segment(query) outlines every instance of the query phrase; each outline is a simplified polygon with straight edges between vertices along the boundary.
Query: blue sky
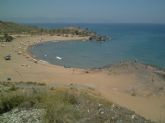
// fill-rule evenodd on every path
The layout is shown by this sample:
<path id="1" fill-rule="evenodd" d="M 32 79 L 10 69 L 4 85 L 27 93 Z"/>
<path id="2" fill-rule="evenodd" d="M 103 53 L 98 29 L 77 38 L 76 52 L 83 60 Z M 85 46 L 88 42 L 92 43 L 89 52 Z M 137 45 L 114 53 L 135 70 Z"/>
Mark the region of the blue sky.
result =
<path id="1" fill-rule="evenodd" d="M 0 20 L 4 20 L 20 22 L 87 22 L 92 23 L 92 22 L 96 23 L 99 22 L 112 23 L 110 22 L 121 23 L 165 23 L 165 0 L 0 0 Z"/>

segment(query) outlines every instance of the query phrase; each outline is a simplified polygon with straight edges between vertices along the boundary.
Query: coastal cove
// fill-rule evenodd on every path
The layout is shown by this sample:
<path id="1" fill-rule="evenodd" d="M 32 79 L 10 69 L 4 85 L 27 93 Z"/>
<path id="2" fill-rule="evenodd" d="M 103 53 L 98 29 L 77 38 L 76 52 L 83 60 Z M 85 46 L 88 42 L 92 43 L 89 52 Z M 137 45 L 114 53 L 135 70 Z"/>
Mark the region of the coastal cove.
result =
<path id="1" fill-rule="evenodd" d="M 28 1 L 1 0 L 0 3 L 0 123 L 165 123 L 165 13 L 165 0 L 139 0 L 135 1 L 131 0 L 85 0 L 81 1 L 75 0 L 26 0 Z"/>
<path id="2" fill-rule="evenodd" d="M 56 86 L 67 85 L 83 86 L 87 87 L 92 90 L 95 90 L 102 94 L 105 98 L 115 103 L 134 111 L 147 119 L 154 121 L 164 121 L 165 111 L 164 104 L 165 106 L 165 86 L 164 71 L 160 74 L 158 74 L 154 71 L 160 71 L 157 68 L 147 65 L 136 63 L 124 63 L 112 65 L 110 68 L 102 69 L 81 69 L 72 67 L 68 68 L 55 64 L 50 64 L 44 61 L 40 60 L 40 57 L 31 57 L 27 51 L 27 47 L 44 46 L 44 48 L 46 44 L 53 43 L 53 47 L 57 45 L 60 49 L 52 48 L 55 50 L 62 50 L 66 52 L 67 47 L 73 44 L 74 48 L 70 47 L 73 53 L 75 47 L 78 47 L 77 54 L 81 45 L 83 51 L 85 47 L 83 45 L 87 46 L 88 48 L 93 47 L 92 51 L 95 52 L 94 48 L 101 48 L 106 49 L 105 47 L 99 47 L 105 45 L 108 51 L 110 46 L 121 42 L 115 39 L 122 39 L 121 44 L 114 48 L 114 50 L 124 47 L 124 42 L 130 32 L 124 33 L 122 36 L 121 33 L 115 33 L 109 32 L 112 36 L 112 40 L 100 43 L 91 41 L 82 42 L 88 38 L 84 37 L 65 37 L 61 36 L 39 35 L 33 36 L 29 35 L 23 36 L 19 36 L 11 42 L 5 42 L 1 44 L 0 61 L 1 65 L 0 78 L 1 81 L 6 81 L 10 77 L 12 82 L 42 82 L 47 84 Z M 8 54 L 12 55 L 10 61 L 5 61 L 3 57 Z M 66 58 L 59 54 L 54 55 L 57 61 L 57 56 L 63 60 Z M 161 31 L 161 35 L 156 37 L 163 37 L 165 32 Z M 133 40 L 129 40 L 130 43 L 135 41 Z M 159 38 L 160 42 L 164 41 Z M 119 36 L 118 38 L 115 36 Z M 128 38 L 131 39 L 131 37 Z M 109 43 L 109 45 L 106 44 Z M 47 46 L 46 49 L 47 52 Z"/>
<path id="3" fill-rule="evenodd" d="M 165 44 L 165 25 L 155 25 L 141 24 L 137 25 L 129 24 L 91 24 L 86 24 L 86 26 L 90 27 L 92 30 L 96 30 L 96 32 L 105 35 L 111 36 L 113 38 L 104 42 L 88 41 L 83 42 L 81 41 L 62 41 L 58 42 L 52 41 L 41 44 L 33 45 L 29 50 L 32 54 L 38 58 L 48 62 L 52 64 L 69 67 L 82 68 L 100 68 L 125 61 L 134 61 L 145 64 L 149 64 L 160 68 L 165 70 L 165 52 L 164 48 Z M 85 24 L 78 24 L 84 28 Z M 61 60 L 57 59 L 58 56 L 63 58 Z M 49 23 L 47 26 L 49 27 Z M 66 26 L 65 24 L 62 26 Z"/>

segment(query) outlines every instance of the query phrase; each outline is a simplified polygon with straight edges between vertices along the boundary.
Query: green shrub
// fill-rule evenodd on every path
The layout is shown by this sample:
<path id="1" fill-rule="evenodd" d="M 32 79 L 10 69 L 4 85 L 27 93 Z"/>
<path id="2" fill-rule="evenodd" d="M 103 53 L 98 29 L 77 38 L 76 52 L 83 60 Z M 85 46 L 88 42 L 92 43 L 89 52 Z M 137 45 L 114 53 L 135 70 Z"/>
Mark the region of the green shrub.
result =
<path id="1" fill-rule="evenodd" d="M 17 89 L 18 88 L 14 85 L 16 84 L 12 84 L 9 90 L 12 91 L 16 91 Z"/>
<path id="2" fill-rule="evenodd" d="M 4 34 L 4 38 L 5 42 L 11 42 L 13 39 L 13 37 L 7 34 Z"/>
<path id="3" fill-rule="evenodd" d="M 64 93 L 63 101 L 72 105 L 74 105 L 78 104 L 78 99 L 75 95 L 67 93 Z"/>
<path id="4" fill-rule="evenodd" d="M 24 100 L 24 96 L 18 95 L 1 95 L 0 102 L 0 114 L 5 113 L 3 112 L 7 112 L 20 105 Z"/>

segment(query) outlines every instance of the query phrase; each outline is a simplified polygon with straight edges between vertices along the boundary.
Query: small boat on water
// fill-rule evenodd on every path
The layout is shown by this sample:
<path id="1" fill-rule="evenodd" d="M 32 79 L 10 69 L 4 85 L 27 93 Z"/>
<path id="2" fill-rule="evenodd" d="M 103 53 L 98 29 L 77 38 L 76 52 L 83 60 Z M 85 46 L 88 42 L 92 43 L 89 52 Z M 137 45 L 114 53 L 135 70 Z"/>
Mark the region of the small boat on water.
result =
<path id="1" fill-rule="evenodd" d="M 58 56 L 56 56 L 56 59 L 61 60 L 62 60 L 62 58 Z"/>

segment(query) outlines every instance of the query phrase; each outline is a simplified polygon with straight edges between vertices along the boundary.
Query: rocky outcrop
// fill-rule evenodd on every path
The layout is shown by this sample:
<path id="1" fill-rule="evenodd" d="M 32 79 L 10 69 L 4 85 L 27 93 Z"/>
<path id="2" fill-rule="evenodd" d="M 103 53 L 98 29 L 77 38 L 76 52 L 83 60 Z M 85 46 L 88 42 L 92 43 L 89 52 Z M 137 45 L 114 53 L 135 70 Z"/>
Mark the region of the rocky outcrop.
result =
<path id="1" fill-rule="evenodd" d="M 95 34 L 97 35 L 93 35 L 89 37 L 89 40 L 93 41 L 91 40 L 100 41 L 105 41 L 110 40 L 110 38 L 106 36 L 99 35 Z"/>
<path id="2" fill-rule="evenodd" d="M 18 109 L 15 109 L 11 111 L 6 113 L 2 114 L 2 116 L 0 116 L 0 123 L 43 123 L 43 118 L 45 110 L 43 109 L 20 109 L 22 110 Z"/>

